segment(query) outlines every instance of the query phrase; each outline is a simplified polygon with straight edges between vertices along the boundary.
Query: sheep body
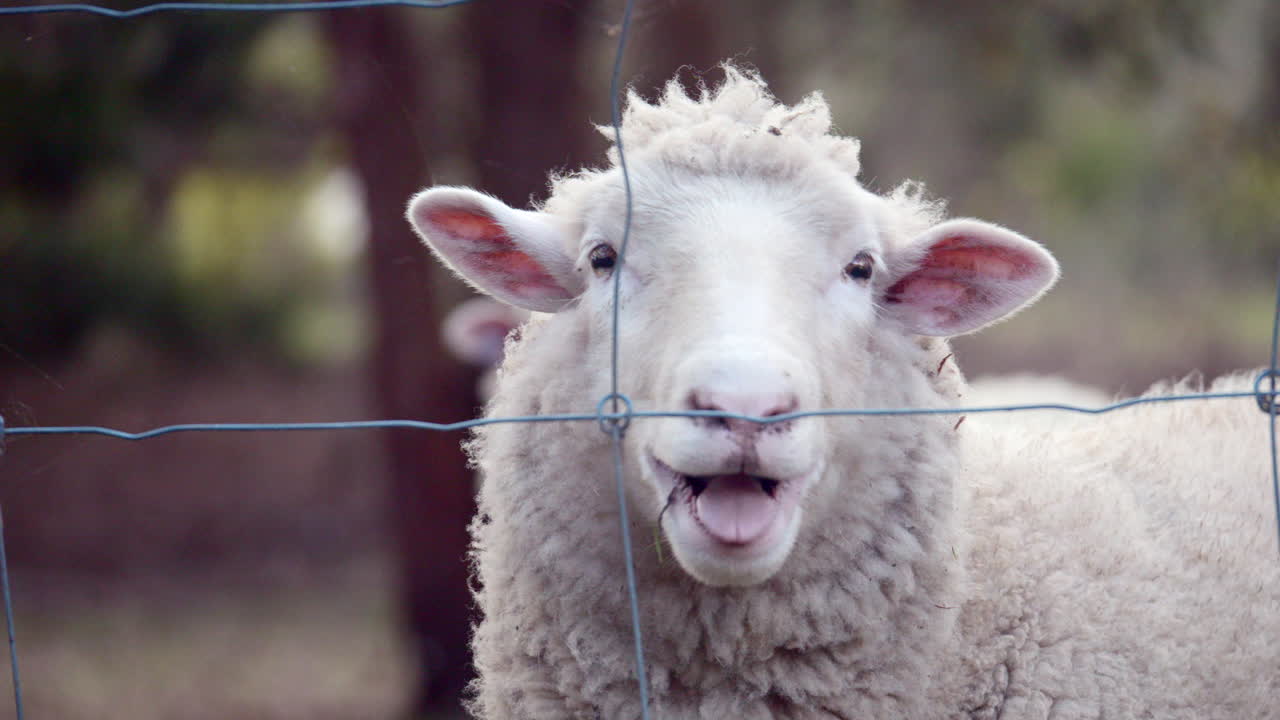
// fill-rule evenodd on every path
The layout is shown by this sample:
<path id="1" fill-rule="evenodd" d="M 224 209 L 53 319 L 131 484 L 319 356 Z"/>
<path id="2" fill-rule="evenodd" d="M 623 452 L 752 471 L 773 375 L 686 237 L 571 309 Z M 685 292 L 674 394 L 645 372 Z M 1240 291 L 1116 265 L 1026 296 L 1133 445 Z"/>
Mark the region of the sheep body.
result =
<path id="1" fill-rule="evenodd" d="M 966 564 L 971 582 L 959 621 L 956 675 L 950 687 L 966 687 L 965 717 L 1280 718 L 1274 699 L 1280 691 L 1280 654 L 1273 639 L 1280 626 L 1280 576 L 1274 508 L 1268 476 L 1267 421 L 1248 398 L 1140 405 L 1063 427 L 989 432 L 982 418 L 974 418 L 963 449 L 969 498 Z M 1216 392 L 1250 391 L 1256 372 L 1223 377 L 1207 389 Z M 1145 397 L 1204 391 L 1198 380 L 1156 384 Z"/>
<path id="2" fill-rule="evenodd" d="M 1058 376 L 1029 373 L 1016 373 L 1007 375 L 994 375 L 982 376 L 969 380 L 959 403 L 966 407 L 986 407 L 1032 405 L 1064 405 L 1090 409 L 1101 408 L 1113 402 L 1115 397 L 1098 388 Z M 1092 415 L 1073 412 L 1064 412 L 1058 409 L 1012 411 L 1009 412 L 984 413 L 982 416 L 986 425 L 1001 423 L 1012 428 L 1025 428 L 1032 423 L 1045 428 L 1062 428 L 1091 421 Z"/>
<path id="3" fill-rule="evenodd" d="M 805 418 L 762 430 L 730 420 L 636 419 L 624 438 L 624 468 L 654 718 L 1277 718 L 1271 699 L 1280 689 L 1280 585 L 1264 470 L 1266 420 L 1250 402 L 1237 400 L 1137 408 L 1064 427 L 934 415 Z M 621 272 L 620 379 L 639 409 L 717 409 L 763 416 L 795 408 L 956 408 L 968 391 L 944 337 L 977 329 L 1035 299 L 1057 275 L 1052 257 L 1023 237 L 976 221 L 942 221 L 939 208 L 909 188 L 878 197 L 857 185 L 857 141 L 830 135 L 828 109 L 816 95 L 791 108 L 775 103 L 758 78 L 730 69 L 725 84 L 694 99 L 672 85 L 659 104 L 631 99 L 623 126 L 635 195 L 634 243 L 620 268 L 608 253 L 621 234 L 623 198 L 617 167 L 560 178 L 545 209 L 519 212 L 469 190 L 437 188 L 414 198 L 409 219 L 443 259 L 486 292 L 537 312 L 508 348 L 487 413 L 492 418 L 584 411 L 609 392 L 612 272 Z M 478 676 L 471 710 L 481 718 L 634 718 L 640 715 L 610 440 L 594 423 L 511 423 L 480 427 L 467 447 L 483 476 L 473 533 L 481 621 L 473 640 Z"/>
<path id="4" fill-rule="evenodd" d="M 1042 404 L 1072 405 L 1084 408 L 1097 408 L 1111 403 L 1114 397 L 1102 389 L 1081 383 L 1059 376 L 1028 373 L 1014 373 L 1006 375 L 987 375 L 967 380 L 967 389 L 962 398 L 963 404 L 971 406 Z"/>

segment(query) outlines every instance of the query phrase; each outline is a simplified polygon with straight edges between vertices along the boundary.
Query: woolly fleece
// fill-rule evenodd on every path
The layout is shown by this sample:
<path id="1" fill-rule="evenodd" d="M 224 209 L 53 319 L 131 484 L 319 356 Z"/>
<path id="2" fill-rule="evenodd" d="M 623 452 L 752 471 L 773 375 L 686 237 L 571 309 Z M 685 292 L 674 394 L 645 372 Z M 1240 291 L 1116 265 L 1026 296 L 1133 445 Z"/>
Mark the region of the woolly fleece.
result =
<path id="1" fill-rule="evenodd" d="M 712 588 L 690 578 L 661 546 L 657 506 L 640 482 L 636 447 L 624 447 L 653 718 L 845 718 L 1280 718 L 1280 578 L 1266 468 L 1266 418 L 1247 400 L 1141 407 L 1054 430 L 935 416 L 815 419 L 828 438 L 825 479 L 805 501 L 810 510 L 792 553 L 778 574 L 752 587 Z M 482 621 L 473 636 L 478 675 L 471 710 L 486 720 L 640 717 L 609 439 L 592 423 L 491 424 L 478 430 L 468 448 L 482 475 L 473 553 Z M 858 170 L 856 141 L 831 135 L 829 111 L 817 94 L 790 108 L 775 102 L 757 77 L 729 68 L 724 84 L 693 99 L 674 85 L 653 105 L 631 96 L 622 134 L 639 190 L 636 222 L 672 209 L 643 201 L 650 188 L 682 173 L 792 184 L 853 184 Z M 607 319 L 571 306 L 560 313 L 536 316 L 508 346 L 489 417 L 584 411 L 608 391 Z M 818 378 L 828 407 L 944 407 L 957 405 L 965 387 L 945 340 L 913 336 L 882 323 L 856 339 L 812 337 L 822 363 Z M 557 179 L 545 210 L 576 224 L 604 204 L 616 212 L 621 190 L 616 166 Z M 940 210 L 908 187 L 876 200 L 877 225 L 890 248 L 938 221 Z M 658 391 L 645 383 L 655 320 L 623 332 L 623 386 L 640 407 L 654 407 Z M 1223 380 L 1214 389 L 1245 388 L 1249 377 Z"/>

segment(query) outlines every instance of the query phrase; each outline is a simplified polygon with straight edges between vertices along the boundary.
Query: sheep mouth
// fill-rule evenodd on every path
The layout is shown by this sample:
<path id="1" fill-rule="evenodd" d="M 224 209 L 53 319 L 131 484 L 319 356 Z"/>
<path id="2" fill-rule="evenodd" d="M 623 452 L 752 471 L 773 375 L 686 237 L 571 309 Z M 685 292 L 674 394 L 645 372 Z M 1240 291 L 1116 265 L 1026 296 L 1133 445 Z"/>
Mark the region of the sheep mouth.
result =
<path id="1" fill-rule="evenodd" d="M 700 496 L 712 483 L 717 481 L 743 484 L 756 483 L 762 492 L 771 498 L 775 498 L 781 481 L 772 478 L 742 474 L 735 475 L 699 476 L 678 475 L 677 478 L 694 499 Z"/>
<path id="2" fill-rule="evenodd" d="M 667 508 L 679 506 L 702 532 L 721 546 L 740 547 L 756 544 L 776 528 L 783 514 L 785 483 L 779 479 L 745 473 L 735 473 L 715 475 L 691 475 L 680 473 L 654 458 L 653 463 L 670 484 Z"/>

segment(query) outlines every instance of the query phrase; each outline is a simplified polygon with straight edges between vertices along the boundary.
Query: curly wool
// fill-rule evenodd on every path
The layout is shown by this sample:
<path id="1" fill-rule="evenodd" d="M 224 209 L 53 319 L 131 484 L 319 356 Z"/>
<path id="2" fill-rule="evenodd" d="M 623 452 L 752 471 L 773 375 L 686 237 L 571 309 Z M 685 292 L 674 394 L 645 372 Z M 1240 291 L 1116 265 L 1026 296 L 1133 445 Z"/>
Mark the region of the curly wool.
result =
<path id="1" fill-rule="evenodd" d="M 621 138 L 628 158 L 639 157 L 699 174 L 752 175 L 790 181 L 827 170 L 856 181 L 861 169 L 859 139 L 834 134 L 830 109 L 820 92 L 812 92 L 793 107 L 777 101 L 759 74 L 726 63 L 724 81 L 712 88 L 701 84 L 696 97 L 688 95 L 677 79 L 669 81 L 658 101 L 651 103 L 630 90 L 621 119 Z M 618 184 L 620 161 L 617 147 L 608 149 L 608 167 L 551 177 L 551 195 L 543 209 L 565 217 L 581 217 L 586 203 L 598 193 Z M 910 237 L 942 219 L 946 203 L 927 197 L 922 183 L 907 181 L 883 197 L 890 237 Z M 597 126 L 610 143 L 617 141 L 613 126 Z"/>
<path id="2" fill-rule="evenodd" d="M 946 707 L 961 709 L 955 716 L 976 718 L 1111 717 L 1258 719 L 1280 717 L 1275 699 L 1280 691 L 1280 577 L 1273 501 L 1268 481 L 1267 421 L 1250 398 L 1141 405 L 1058 428 L 1026 426 L 1002 433 L 975 417 L 967 435 L 962 479 L 970 488 L 968 569 L 971 585 L 959 626 L 959 643 Z M 1202 382 L 1196 379 L 1155 385 L 1146 395 L 1155 397 L 1203 391 Z M 1221 377 L 1208 389 L 1213 392 L 1252 391 L 1252 372 Z"/>

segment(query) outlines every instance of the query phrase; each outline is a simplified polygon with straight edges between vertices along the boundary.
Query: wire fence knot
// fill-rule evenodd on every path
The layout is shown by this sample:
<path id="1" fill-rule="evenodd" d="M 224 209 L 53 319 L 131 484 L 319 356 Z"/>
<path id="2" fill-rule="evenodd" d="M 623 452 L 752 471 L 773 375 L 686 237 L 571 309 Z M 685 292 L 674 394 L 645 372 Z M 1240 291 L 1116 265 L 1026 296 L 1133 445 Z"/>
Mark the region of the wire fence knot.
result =
<path id="1" fill-rule="evenodd" d="M 1257 403 L 1262 412 L 1269 415 L 1274 414 L 1273 407 L 1276 395 L 1280 393 L 1276 387 L 1276 379 L 1280 377 L 1280 368 L 1272 367 L 1261 372 L 1254 383 L 1254 392 Z M 1262 385 L 1267 378 L 1272 380 L 1270 388 L 1263 390 Z"/>
<path id="2" fill-rule="evenodd" d="M 603 397 L 598 404 L 596 410 L 597 421 L 602 431 L 607 434 L 611 434 L 616 430 L 620 432 L 625 431 L 630 424 L 633 413 L 633 403 L 627 395 L 615 392 L 611 392 Z M 611 412 L 605 412 L 606 403 L 612 403 Z M 619 413 L 619 403 L 623 404 L 623 409 Z"/>

